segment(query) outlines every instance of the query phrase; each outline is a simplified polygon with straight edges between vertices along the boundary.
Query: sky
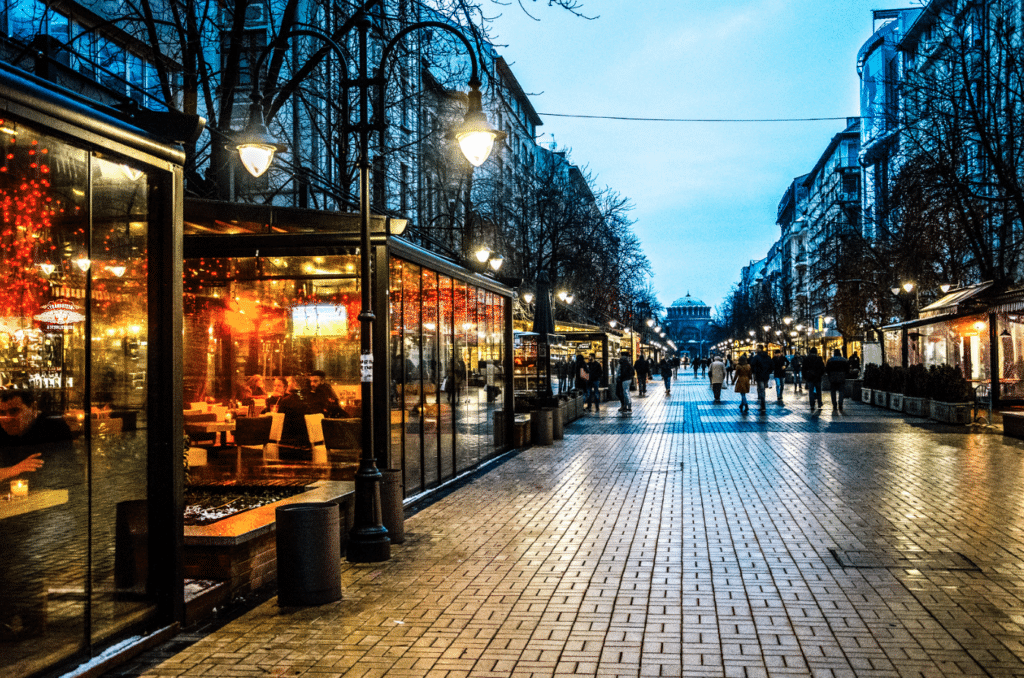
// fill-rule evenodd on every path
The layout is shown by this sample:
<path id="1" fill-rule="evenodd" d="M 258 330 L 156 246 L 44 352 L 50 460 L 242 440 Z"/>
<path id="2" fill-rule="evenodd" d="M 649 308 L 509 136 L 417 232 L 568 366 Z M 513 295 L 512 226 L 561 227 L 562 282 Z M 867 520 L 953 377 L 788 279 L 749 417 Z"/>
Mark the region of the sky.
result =
<path id="1" fill-rule="evenodd" d="M 570 149 L 570 160 L 594 174 L 596 188 L 609 187 L 633 201 L 635 227 L 654 272 L 652 284 L 665 307 L 689 293 L 713 307 L 719 306 L 739 279 L 742 267 L 765 256 L 780 233 L 775 221 L 779 201 L 793 179 L 811 170 L 834 134 L 845 128 L 845 120 L 759 123 L 705 123 L 645 122 L 558 117 L 552 114 L 701 119 L 841 118 L 858 115 L 857 52 L 872 33 L 872 10 L 919 6 L 916 0 L 583 0 L 581 11 L 595 19 L 581 19 L 542 0 L 513 0 L 505 5 L 489 4 L 496 44 L 543 121 L 537 141 Z"/>

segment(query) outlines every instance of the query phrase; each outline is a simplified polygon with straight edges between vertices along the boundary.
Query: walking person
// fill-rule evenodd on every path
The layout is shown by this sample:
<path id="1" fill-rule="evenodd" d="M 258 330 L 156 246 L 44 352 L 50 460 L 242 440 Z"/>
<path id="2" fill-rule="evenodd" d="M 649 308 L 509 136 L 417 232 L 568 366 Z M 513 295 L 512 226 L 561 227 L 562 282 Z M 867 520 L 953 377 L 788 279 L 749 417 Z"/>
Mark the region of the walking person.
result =
<path id="1" fill-rule="evenodd" d="M 736 372 L 734 391 L 741 395 L 740 408 L 741 414 L 746 414 L 749 410 L 749 406 L 747 400 L 747 395 L 750 389 L 752 370 L 746 355 L 746 353 L 740 357 Z"/>
<path id="2" fill-rule="evenodd" d="M 849 369 L 848 373 L 851 379 L 857 379 L 860 375 L 861 361 L 858 354 L 855 350 L 850 357 L 848 362 L 849 364 Z"/>
<path id="3" fill-rule="evenodd" d="M 589 403 L 593 402 L 596 414 L 600 412 L 600 406 L 601 398 L 600 389 L 604 372 L 603 367 L 597 359 L 595 354 L 592 353 L 588 365 L 588 371 L 590 376 L 589 385 L 589 393 L 586 401 L 589 409 Z"/>
<path id="4" fill-rule="evenodd" d="M 766 391 L 774 370 L 774 365 L 763 344 L 758 344 L 756 353 L 750 363 L 753 378 L 756 384 L 760 412 L 766 412 Z"/>
<path id="5" fill-rule="evenodd" d="M 672 370 L 670 362 L 664 358 L 659 362 L 659 367 L 665 388 L 667 397 L 671 395 L 671 380 Z"/>
<path id="6" fill-rule="evenodd" d="M 798 352 L 795 352 L 790 362 L 790 366 L 792 371 L 794 383 L 794 394 L 798 393 L 802 390 L 801 379 L 802 365 L 803 359 Z"/>
<path id="7" fill-rule="evenodd" d="M 556 361 L 555 369 L 558 381 L 558 393 L 561 394 L 566 390 L 570 368 L 565 359 L 561 358 Z"/>
<path id="8" fill-rule="evenodd" d="M 700 362 L 699 358 L 694 358 L 692 361 L 692 366 L 694 374 L 695 379 L 697 378 L 700 366 Z"/>
<path id="9" fill-rule="evenodd" d="M 584 358 L 581 354 L 577 354 L 573 366 L 573 371 L 574 385 L 575 389 L 581 392 L 586 396 L 589 391 L 589 379 L 590 379 L 588 366 Z M 591 406 L 587 403 L 585 407 L 585 411 L 589 411 Z"/>
<path id="10" fill-rule="evenodd" d="M 634 364 L 634 371 L 637 382 L 638 390 L 638 395 L 645 398 L 647 389 L 647 378 L 650 372 L 650 366 L 644 355 L 640 354 Z"/>
<path id="11" fill-rule="evenodd" d="M 725 365 L 720 356 L 715 355 L 712 360 L 709 370 L 711 384 L 714 395 L 714 403 L 722 403 L 721 398 L 722 386 L 726 376 L 726 370 Z"/>
<path id="12" fill-rule="evenodd" d="M 725 362 L 726 374 L 726 384 L 730 385 L 735 383 L 735 363 L 731 353 L 726 356 Z"/>
<path id="13" fill-rule="evenodd" d="M 776 350 L 772 359 L 773 369 L 773 373 L 777 395 L 777 402 L 783 405 L 783 391 L 787 367 L 789 366 L 789 362 L 781 350 Z"/>
<path id="14" fill-rule="evenodd" d="M 634 377 L 634 368 L 627 352 L 622 352 L 619 362 L 618 387 L 621 391 L 620 400 L 620 407 L 619 411 L 625 413 L 632 411 L 631 402 L 629 391 L 631 383 Z"/>
<path id="15" fill-rule="evenodd" d="M 678 370 L 680 366 L 681 362 L 679 356 L 675 356 L 671 359 L 672 365 L 673 375 L 673 379 L 678 379 Z"/>
<path id="16" fill-rule="evenodd" d="M 702 377 L 706 375 L 707 368 L 710 362 L 708 358 L 702 358 L 700 362 L 701 367 L 701 371 Z"/>
<path id="17" fill-rule="evenodd" d="M 813 413 L 816 405 L 820 409 L 822 405 L 821 381 L 825 371 L 825 365 L 818 353 L 817 348 L 811 348 L 802 363 L 803 373 L 803 377 L 806 384 L 810 402 L 810 408 Z"/>
<path id="18" fill-rule="evenodd" d="M 833 410 L 843 411 L 845 392 L 845 382 L 849 368 L 849 362 L 842 354 L 840 349 L 835 349 L 832 356 L 825 365 L 825 371 L 828 375 L 830 383 L 830 392 Z M 838 393 L 838 405 L 837 402 L 837 391 Z"/>

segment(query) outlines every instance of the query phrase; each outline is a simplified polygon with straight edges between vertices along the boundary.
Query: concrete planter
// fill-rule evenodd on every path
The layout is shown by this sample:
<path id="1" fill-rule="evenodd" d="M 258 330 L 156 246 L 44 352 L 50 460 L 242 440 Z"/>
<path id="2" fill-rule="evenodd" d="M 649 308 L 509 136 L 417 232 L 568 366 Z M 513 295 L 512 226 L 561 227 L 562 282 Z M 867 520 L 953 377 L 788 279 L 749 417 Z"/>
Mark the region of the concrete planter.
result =
<path id="1" fill-rule="evenodd" d="M 971 403 L 945 403 L 932 400 L 930 406 L 930 419 L 940 422 L 957 425 L 967 425 L 971 423 Z"/>
<path id="2" fill-rule="evenodd" d="M 862 379 L 848 379 L 847 382 L 848 396 L 853 399 L 858 401 L 862 401 Z"/>
<path id="3" fill-rule="evenodd" d="M 873 404 L 878 407 L 887 408 L 888 404 L 888 392 L 883 391 L 874 389 L 872 391 L 873 400 Z"/>
<path id="4" fill-rule="evenodd" d="M 928 417 L 930 409 L 930 400 L 926 398 L 904 396 L 904 411 L 911 416 L 924 417 Z"/>
<path id="5" fill-rule="evenodd" d="M 863 387 L 861 387 L 860 394 L 861 395 L 860 399 L 862 403 L 869 404 L 873 404 L 872 389 Z"/>
<path id="6" fill-rule="evenodd" d="M 903 413 L 904 397 L 903 393 L 889 393 L 889 403 L 888 405 L 889 409 Z"/>

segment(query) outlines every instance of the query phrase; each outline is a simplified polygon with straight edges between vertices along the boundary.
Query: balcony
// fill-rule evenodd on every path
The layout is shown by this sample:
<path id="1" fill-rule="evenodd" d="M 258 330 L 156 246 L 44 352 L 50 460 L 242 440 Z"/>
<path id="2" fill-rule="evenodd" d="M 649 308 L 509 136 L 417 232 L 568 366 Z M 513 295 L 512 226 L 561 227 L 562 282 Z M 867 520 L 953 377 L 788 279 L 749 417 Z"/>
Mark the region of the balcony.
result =
<path id="1" fill-rule="evenodd" d="M 794 265 L 798 268 L 806 268 L 808 265 L 808 258 L 806 253 L 800 253 L 794 256 L 793 261 Z"/>

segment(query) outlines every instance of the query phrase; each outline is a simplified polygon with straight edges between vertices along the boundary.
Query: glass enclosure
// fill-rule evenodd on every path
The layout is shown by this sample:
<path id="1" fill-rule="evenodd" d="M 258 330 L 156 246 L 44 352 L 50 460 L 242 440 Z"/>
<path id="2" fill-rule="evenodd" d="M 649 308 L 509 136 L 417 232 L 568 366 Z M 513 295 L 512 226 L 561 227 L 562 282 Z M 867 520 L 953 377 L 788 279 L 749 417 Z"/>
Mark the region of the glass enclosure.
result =
<path id="1" fill-rule="evenodd" d="M 11 118 L 0 121 L 0 200 L 3 225 L 0 238 L 0 425 L 0 674 L 17 677 L 32 674 L 155 615 L 145 540 L 148 490 L 148 244 L 151 210 L 170 208 L 151 204 L 151 177 L 123 160 L 80 149 Z"/>
<path id="2" fill-rule="evenodd" d="M 189 479 L 192 485 L 266 483 L 304 485 L 319 479 L 352 479 L 358 463 L 361 435 L 361 399 L 359 361 L 359 256 L 355 254 L 326 256 L 228 257 L 186 259 L 184 290 L 184 364 L 185 426 L 193 447 L 204 451 L 191 457 Z"/>
<path id="3" fill-rule="evenodd" d="M 391 421 L 392 459 L 402 459 L 406 495 L 412 495 L 448 479 L 501 451 L 494 446 L 495 410 L 500 410 L 503 375 L 505 297 L 399 258 L 390 258 L 390 299 Z"/>

